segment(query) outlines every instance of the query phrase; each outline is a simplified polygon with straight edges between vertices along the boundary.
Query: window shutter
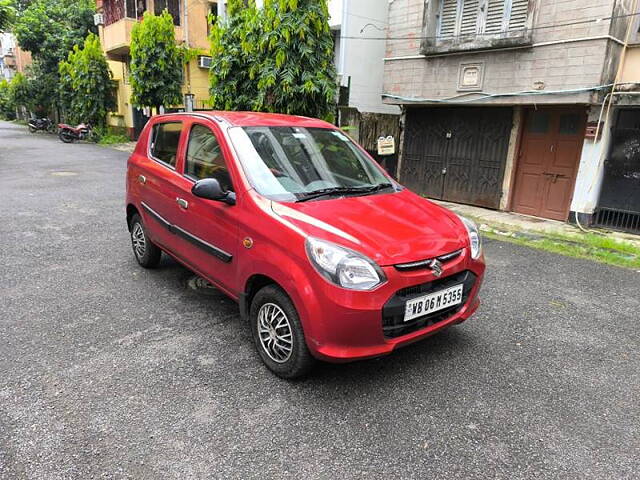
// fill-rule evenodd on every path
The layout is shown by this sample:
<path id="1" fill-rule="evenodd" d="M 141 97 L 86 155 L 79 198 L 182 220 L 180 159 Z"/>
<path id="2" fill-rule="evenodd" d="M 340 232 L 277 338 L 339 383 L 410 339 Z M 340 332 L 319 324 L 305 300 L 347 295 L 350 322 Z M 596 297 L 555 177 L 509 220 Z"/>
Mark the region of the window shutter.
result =
<path id="1" fill-rule="evenodd" d="M 463 7 L 462 16 L 460 26 L 460 35 L 474 35 L 478 33 L 477 29 L 479 10 L 479 0 L 464 0 Z"/>
<path id="2" fill-rule="evenodd" d="M 498 34 L 503 31 L 503 27 L 505 4 L 505 0 L 488 0 L 486 21 L 485 24 L 484 33 L 489 34 Z"/>
<path id="3" fill-rule="evenodd" d="M 521 30 L 526 28 L 528 12 L 529 0 L 512 0 L 511 12 L 510 15 L 508 29 L 510 31 L 517 30 Z"/>
<path id="4" fill-rule="evenodd" d="M 438 36 L 445 38 L 454 36 L 455 32 L 458 13 L 458 0 L 442 0 L 439 23 Z"/>

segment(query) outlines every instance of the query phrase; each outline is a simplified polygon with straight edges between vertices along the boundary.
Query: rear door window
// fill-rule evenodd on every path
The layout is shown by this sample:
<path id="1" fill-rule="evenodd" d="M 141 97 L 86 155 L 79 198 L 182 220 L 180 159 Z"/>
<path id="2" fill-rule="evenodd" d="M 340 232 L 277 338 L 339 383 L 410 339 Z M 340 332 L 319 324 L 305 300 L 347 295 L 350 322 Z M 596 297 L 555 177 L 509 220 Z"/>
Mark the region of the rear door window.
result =
<path id="1" fill-rule="evenodd" d="M 180 137 L 182 129 L 182 122 L 170 122 L 168 123 L 159 123 L 153 126 L 150 150 L 151 156 L 155 159 L 172 167 L 175 168 L 176 164 L 177 154 Z"/>

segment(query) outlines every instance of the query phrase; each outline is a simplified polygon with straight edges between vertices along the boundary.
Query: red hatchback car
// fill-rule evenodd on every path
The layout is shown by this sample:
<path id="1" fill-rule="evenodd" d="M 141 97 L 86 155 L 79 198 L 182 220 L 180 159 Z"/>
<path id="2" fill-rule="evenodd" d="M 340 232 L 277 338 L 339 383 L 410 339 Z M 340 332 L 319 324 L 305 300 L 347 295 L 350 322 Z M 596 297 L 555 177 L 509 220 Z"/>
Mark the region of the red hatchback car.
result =
<path id="1" fill-rule="evenodd" d="M 126 211 L 135 259 L 144 267 L 157 266 L 162 250 L 239 302 L 241 316 L 248 320 L 259 355 L 270 370 L 281 377 L 292 378 L 306 374 L 316 359 L 341 362 L 380 356 L 469 318 L 479 306 L 478 294 L 485 269 L 479 233 L 474 223 L 409 191 L 393 180 L 367 153 L 331 124 L 315 119 L 283 115 L 235 112 L 201 112 L 155 116 L 146 126 L 128 163 Z"/>

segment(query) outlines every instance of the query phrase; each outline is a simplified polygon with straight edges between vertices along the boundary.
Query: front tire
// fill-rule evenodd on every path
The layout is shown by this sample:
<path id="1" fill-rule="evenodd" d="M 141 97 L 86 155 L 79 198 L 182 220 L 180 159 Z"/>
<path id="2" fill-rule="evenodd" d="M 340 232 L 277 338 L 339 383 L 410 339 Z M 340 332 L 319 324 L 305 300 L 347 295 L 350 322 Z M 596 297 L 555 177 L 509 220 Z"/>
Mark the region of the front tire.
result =
<path id="1" fill-rule="evenodd" d="M 36 133 L 38 129 L 31 125 L 28 125 L 28 128 L 31 133 Z"/>
<path id="2" fill-rule="evenodd" d="M 137 213 L 131 218 L 130 229 L 132 246 L 135 258 L 140 265 L 144 268 L 154 268 L 158 266 L 161 258 L 161 251 L 149 238 L 141 218 Z"/>
<path id="3" fill-rule="evenodd" d="M 299 378 L 307 374 L 311 369 L 315 362 L 307 347 L 304 334 L 297 311 L 290 299 L 283 290 L 274 285 L 269 285 L 257 292 L 252 301 L 249 316 L 254 342 L 259 355 L 264 363 L 273 373 L 282 378 L 289 379 Z"/>

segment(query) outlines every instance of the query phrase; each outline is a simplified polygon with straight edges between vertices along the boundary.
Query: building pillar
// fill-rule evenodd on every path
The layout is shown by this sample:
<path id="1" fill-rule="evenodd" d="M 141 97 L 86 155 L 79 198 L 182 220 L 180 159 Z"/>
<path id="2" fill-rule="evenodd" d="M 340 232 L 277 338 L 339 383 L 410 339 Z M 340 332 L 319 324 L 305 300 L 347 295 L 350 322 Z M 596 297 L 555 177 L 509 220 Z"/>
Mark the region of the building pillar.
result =
<path id="1" fill-rule="evenodd" d="M 523 114 L 524 110 L 522 106 L 515 106 L 513 109 L 513 124 L 510 136 L 502 189 L 502 194 L 499 209 L 504 211 L 509 209 L 512 195 L 512 190 L 514 186 L 516 169 L 520 146 L 520 135 L 522 126 L 524 122 Z"/>

